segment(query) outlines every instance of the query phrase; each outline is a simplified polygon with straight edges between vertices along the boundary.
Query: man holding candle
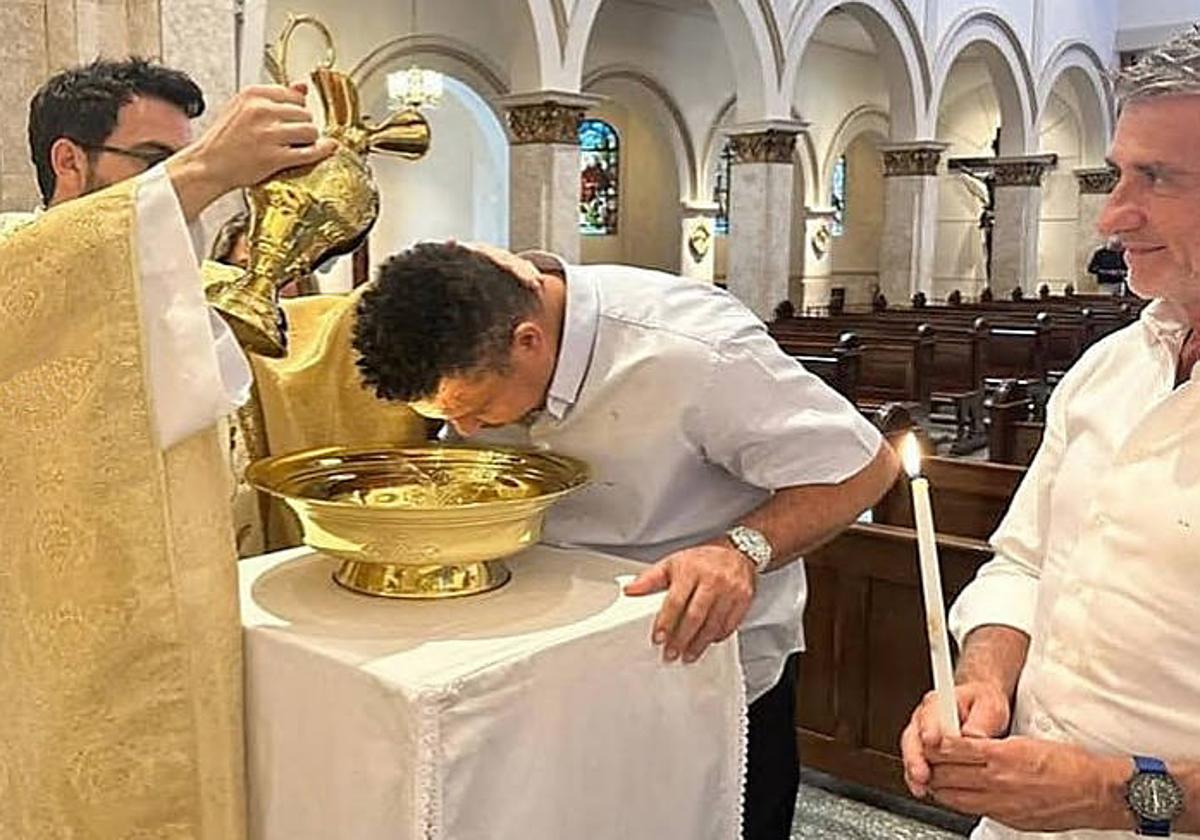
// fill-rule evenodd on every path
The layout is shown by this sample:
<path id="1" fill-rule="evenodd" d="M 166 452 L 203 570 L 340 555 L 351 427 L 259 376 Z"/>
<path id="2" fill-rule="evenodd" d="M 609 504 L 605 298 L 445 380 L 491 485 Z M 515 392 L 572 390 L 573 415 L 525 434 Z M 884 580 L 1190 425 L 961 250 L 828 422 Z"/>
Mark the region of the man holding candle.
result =
<path id="1" fill-rule="evenodd" d="M 974 836 L 983 840 L 1053 836 L 1079 838 L 1200 833 L 1200 629 L 1195 620 L 1200 587 L 1200 384 L 1196 361 L 1200 353 L 1200 131 L 1200 29 L 1195 29 L 1123 72 L 1119 86 L 1122 110 L 1109 160 L 1120 176 L 1099 223 L 1103 234 L 1117 236 L 1125 247 L 1134 292 L 1154 299 L 1137 323 L 1095 345 L 1060 382 L 1048 405 L 1045 439 L 992 542 L 997 554 L 960 596 L 951 612 L 951 627 L 963 648 L 955 680 L 963 737 L 944 735 L 932 695 L 917 708 L 902 737 L 906 781 L 914 794 L 984 818 Z"/>

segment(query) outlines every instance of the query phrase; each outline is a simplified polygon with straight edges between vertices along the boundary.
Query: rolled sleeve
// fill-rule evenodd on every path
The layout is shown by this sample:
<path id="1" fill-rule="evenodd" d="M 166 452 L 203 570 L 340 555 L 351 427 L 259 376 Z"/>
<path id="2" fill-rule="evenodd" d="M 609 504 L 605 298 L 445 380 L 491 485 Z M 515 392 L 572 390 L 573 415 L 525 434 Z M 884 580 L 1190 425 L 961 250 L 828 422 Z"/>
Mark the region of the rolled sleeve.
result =
<path id="1" fill-rule="evenodd" d="M 146 339 L 148 389 L 158 444 L 164 450 L 211 425 L 234 410 L 247 397 L 251 378 L 247 363 L 229 329 L 205 304 L 198 265 L 188 230 L 173 187 L 161 165 L 140 176 L 137 194 L 137 246 L 141 316 Z"/>
<path id="2" fill-rule="evenodd" d="M 1063 380 L 1047 405 L 1047 422 L 1042 444 L 1019 487 L 1004 518 L 990 540 L 996 556 L 980 568 L 975 578 L 959 595 L 948 614 L 948 627 L 961 648 L 971 631 L 983 625 L 1004 625 L 1031 635 L 1051 521 L 1051 502 L 1055 476 L 1061 464 L 1064 447 L 1064 407 L 1069 400 L 1067 381 Z"/>
<path id="3" fill-rule="evenodd" d="M 774 490 L 806 484 L 837 484 L 856 474 L 872 461 L 883 441 L 881 434 L 857 409 L 832 388 L 781 351 L 765 331 L 758 330 L 722 344 L 713 353 L 700 423 L 705 457 L 752 485 Z"/>

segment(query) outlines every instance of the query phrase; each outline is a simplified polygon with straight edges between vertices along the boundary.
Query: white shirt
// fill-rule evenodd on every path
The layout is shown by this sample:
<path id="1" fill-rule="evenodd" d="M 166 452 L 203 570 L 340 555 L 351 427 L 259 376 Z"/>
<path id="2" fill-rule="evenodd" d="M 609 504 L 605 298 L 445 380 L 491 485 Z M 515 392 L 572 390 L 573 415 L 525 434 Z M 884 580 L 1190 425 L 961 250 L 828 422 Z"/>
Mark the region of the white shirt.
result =
<path id="1" fill-rule="evenodd" d="M 983 624 L 1005 624 L 1031 635 L 1028 657 L 1019 681 L 1012 733 L 1075 744 L 1097 753 L 1154 756 L 1167 760 L 1200 760 L 1200 458 L 1200 365 L 1180 388 L 1174 388 L 1177 359 L 1188 327 L 1180 311 L 1158 300 L 1145 308 L 1139 321 L 1093 346 L 1058 384 L 1049 402 L 1044 441 L 991 543 L 997 553 L 956 600 L 949 621 L 960 646 L 970 631 Z M 1133 832 L 1022 833 L 984 819 L 974 838 L 1089 838 L 1134 837 Z"/>
<path id="2" fill-rule="evenodd" d="M 147 354 L 147 385 L 156 437 L 163 451 L 228 415 L 248 399 L 252 375 L 240 347 L 224 320 L 206 305 L 192 239 L 175 192 L 164 166 L 160 165 L 139 176 L 136 197 L 138 273 L 141 315 Z"/>
<path id="3" fill-rule="evenodd" d="M 864 468 L 878 452 L 882 436 L 851 404 L 779 349 L 758 319 L 733 297 L 714 286 L 653 271 L 614 265 L 565 266 L 549 255 L 531 255 L 546 270 L 548 261 L 566 273 L 566 312 L 558 360 L 544 409 L 527 429 L 529 442 L 584 459 L 594 468 L 590 486 L 550 508 L 543 531 L 546 542 L 586 547 L 647 562 L 718 535 L 769 498 L 772 490 L 798 485 L 840 482 Z M 738 634 L 750 701 L 777 683 L 786 656 L 802 647 L 802 616 L 806 593 L 805 571 L 800 560 L 759 578 L 757 593 Z"/>

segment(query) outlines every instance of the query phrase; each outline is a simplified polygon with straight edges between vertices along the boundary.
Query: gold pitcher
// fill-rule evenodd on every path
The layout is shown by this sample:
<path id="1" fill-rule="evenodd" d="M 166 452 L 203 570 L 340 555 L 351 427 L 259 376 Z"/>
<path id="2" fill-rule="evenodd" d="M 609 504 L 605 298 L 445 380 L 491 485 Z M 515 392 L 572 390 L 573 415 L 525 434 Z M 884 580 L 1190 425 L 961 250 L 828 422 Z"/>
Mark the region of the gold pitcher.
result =
<path id="1" fill-rule="evenodd" d="M 322 34 L 326 47 L 325 60 L 310 74 L 325 113 L 324 135 L 337 140 L 337 152 L 317 165 L 284 171 L 269 180 L 246 191 L 251 214 L 248 231 L 249 263 L 245 273 L 232 279 L 218 280 L 205 288 L 209 303 L 223 314 L 241 344 L 250 351 L 273 358 L 286 355 L 286 326 L 277 302 L 277 290 L 289 282 L 306 276 L 324 259 L 356 250 L 378 217 L 379 193 L 366 159 L 368 151 L 417 160 L 427 152 L 431 136 L 427 121 L 414 108 L 395 109 L 382 123 L 373 124 L 361 114 L 357 86 L 347 74 L 333 69 L 335 54 L 332 34 L 320 20 L 310 15 L 290 16 L 276 46 L 267 45 L 264 64 L 276 83 L 288 86 L 287 60 L 291 37 L 302 24 L 312 26 Z"/>

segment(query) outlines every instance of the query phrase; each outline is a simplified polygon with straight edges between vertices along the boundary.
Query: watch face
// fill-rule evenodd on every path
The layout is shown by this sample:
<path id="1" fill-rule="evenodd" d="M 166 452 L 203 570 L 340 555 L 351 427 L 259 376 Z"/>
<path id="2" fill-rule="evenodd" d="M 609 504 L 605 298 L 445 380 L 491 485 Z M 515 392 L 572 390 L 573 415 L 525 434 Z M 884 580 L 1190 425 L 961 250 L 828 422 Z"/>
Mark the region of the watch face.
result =
<path id="1" fill-rule="evenodd" d="M 1141 818 L 1154 821 L 1169 820 L 1178 815 L 1183 809 L 1183 797 L 1181 789 L 1175 781 L 1167 775 L 1159 773 L 1138 773 L 1129 781 L 1127 799 L 1131 809 Z"/>

